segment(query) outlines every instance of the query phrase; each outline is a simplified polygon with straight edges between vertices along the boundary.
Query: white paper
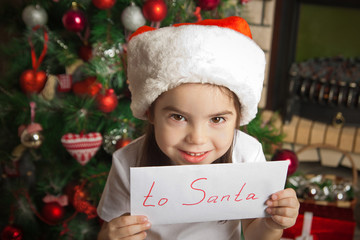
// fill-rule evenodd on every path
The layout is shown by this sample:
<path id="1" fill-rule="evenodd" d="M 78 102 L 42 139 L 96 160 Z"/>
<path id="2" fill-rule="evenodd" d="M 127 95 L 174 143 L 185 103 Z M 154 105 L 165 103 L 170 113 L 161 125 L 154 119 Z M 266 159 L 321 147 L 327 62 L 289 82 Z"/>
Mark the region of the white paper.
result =
<path id="1" fill-rule="evenodd" d="M 143 215 L 147 216 L 152 224 L 166 224 L 224 220 L 252 218 L 265 217 L 266 201 L 271 194 L 284 189 L 288 165 L 288 161 L 275 161 L 274 162 L 227 164 L 192 165 L 157 167 L 143 167 L 131 168 L 131 215 Z"/>

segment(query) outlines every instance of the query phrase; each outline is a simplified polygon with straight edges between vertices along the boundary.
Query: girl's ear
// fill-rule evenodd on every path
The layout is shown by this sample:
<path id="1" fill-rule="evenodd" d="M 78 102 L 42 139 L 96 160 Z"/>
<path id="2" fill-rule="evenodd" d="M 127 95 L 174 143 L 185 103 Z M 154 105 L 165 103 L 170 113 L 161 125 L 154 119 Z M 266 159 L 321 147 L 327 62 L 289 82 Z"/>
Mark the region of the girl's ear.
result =
<path id="1" fill-rule="evenodd" d="M 152 115 L 150 110 L 149 108 L 146 112 L 146 116 L 149 122 L 149 123 L 153 124 L 153 113 Z"/>

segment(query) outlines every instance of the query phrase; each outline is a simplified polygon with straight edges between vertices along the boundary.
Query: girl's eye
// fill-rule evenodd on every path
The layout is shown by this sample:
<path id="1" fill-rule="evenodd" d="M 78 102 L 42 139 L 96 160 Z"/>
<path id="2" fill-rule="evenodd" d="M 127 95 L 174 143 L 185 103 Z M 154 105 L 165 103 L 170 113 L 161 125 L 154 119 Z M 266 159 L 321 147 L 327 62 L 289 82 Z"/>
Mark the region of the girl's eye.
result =
<path id="1" fill-rule="evenodd" d="M 181 115 L 177 114 L 173 114 L 172 113 L 171 118 L 177 121 L 183 121 L 186 119 Z"/>
<path id="2" fill-rule="evenodd" d="M 212 117 L 210 121 L 213 123 L 218 124 L 223 122 L 224 121 L 226 120 L 222 117 L 213 117 L 213 119 Z"/>

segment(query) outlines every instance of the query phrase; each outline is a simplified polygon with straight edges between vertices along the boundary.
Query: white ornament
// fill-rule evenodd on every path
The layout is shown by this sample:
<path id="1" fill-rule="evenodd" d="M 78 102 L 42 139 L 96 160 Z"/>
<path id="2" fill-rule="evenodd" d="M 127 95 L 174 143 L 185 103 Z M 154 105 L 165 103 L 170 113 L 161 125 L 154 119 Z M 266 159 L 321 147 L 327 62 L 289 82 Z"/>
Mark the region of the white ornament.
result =
<path id="1" fill-rule="evenodd" d="M 141 8 L 140 8 L 133 3 L 131 3 L 131 5 L 125 8 L 122 13 L 121 18 L 123 24 L 126 29 L 130 31 L 134 31 L 138 29 L 140 27 L 144 25 L 145 25 L 146 21 L 142 13 L 142 12 Z"/>
<path id="2" fill-rule="evenodd" d="M 46 24 L 48 19 L 48 16 L 46 12 L 43 8 L 38 5 L 34 6 L 35 5 L 30 5 L 26 7 L 25 7 L 22 13 L 22 18 L 26 25 L 31 28 L 37 25 L 41 25 L 42 26 Z"/>

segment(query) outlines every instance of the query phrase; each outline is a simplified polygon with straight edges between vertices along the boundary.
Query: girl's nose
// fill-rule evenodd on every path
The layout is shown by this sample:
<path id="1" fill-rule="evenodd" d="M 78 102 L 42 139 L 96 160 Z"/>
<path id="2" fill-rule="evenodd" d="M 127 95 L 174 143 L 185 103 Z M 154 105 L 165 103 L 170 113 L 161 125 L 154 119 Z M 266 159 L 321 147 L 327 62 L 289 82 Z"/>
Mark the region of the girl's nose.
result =
<path id="1" fill-rule="evenodd" d="M 205 127 L 201 126 L 194 126 L 189 128 L 186 138 L 186 141 L 191 144 L 195 144 L 197 145 L 204 144 L 206 141 L 207 135 L 207 131 Z"/>

